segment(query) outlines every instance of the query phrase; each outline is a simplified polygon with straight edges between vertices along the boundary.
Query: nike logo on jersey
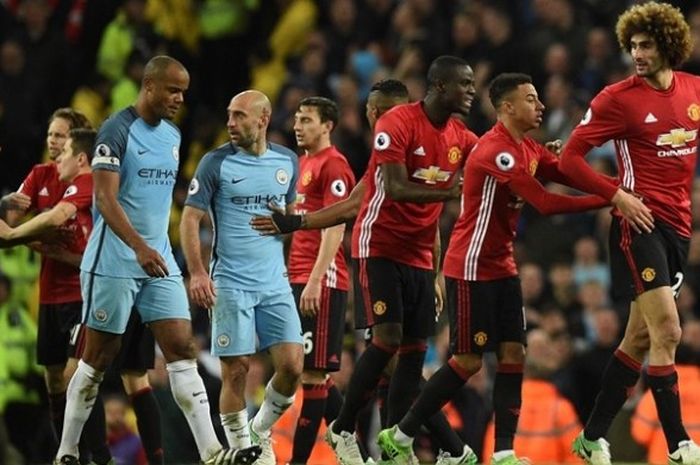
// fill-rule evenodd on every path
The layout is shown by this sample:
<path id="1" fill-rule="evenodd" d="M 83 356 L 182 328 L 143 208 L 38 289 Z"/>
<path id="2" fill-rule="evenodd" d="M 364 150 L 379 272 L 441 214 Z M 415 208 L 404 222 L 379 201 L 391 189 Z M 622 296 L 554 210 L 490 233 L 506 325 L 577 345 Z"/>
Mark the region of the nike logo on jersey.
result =
<path id="1" fill-rule="evenodd" d="M 419 146 L 413 153 L 414 155 L 421 156 L 425 156 L 426 154 L 425 150 L 424 150 L 423 146 Z"/>
<path id="2" fill-rule="evenodd" d="M 247 178 L 243 178 L 235 179 L 237 178 L 232 178 L 231 182 L 232 184 L 236 184 L 246 179 Z"/>
<path id="3" fill-rule="evenodd" d="M 137 150 L 138 155 L 142 155 L 146 153 L 147 151 L 148 153 L 148 149 L 139 149 L 141 150 Z"/>
<path id="4" fill-rule="evenodd" d="M 45 187 L 43 187 L 40 191 L 38 195 L 41 196 L 49 196 L 49 193 L 47 188 Z"/>
<path id="5" fill-rule="evenodd" d="M 650 112 L 651 113 L 648 113 L 644 121 L 646 123 L 654 123 L 658 121 L 656 117 Z"/>
<path id="6" fill-rule="evenodd" d="M 197 397 L 206 393 L 205 391 L 198 391 L 200 392 L 196 392 L 192 393 L 193 398 L 194 397 Z"/>

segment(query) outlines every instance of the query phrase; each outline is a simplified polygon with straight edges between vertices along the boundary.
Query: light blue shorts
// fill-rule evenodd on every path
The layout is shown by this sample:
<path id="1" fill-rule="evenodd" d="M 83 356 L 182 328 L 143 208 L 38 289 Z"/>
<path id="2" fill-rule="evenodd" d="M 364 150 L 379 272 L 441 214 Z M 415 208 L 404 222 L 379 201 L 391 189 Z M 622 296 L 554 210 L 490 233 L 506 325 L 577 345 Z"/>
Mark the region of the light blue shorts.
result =
<path id="1" fill-rule="evenodd" d="M 189 304 L 182 276 L 170 276 L 163 278 L 121 278 L 104 276 L 86 272 L 81 272 L 81 288 L 83 300 L 83 321 L 92 329 L 115 334 L 123 334 L 126 328 L 132 308 L 136 307 L 144 323 L 169 319 L 183 319 L 190 320 Z"/>
<path id="2" fill-rule="evenodd" d="M 249 291 L 218 288 L 216 304 L 211 313 L 212 325 L 212 336 L 211 353 L 216 356 L 233 356 L 254 354 L 256 350 L 256 334 L 258 343 L 257 350 L 264 350 L 278 343 L 295 343 L 302 344 L 302 333 L 300 321 L 291 290 L 259 291 Z"/>

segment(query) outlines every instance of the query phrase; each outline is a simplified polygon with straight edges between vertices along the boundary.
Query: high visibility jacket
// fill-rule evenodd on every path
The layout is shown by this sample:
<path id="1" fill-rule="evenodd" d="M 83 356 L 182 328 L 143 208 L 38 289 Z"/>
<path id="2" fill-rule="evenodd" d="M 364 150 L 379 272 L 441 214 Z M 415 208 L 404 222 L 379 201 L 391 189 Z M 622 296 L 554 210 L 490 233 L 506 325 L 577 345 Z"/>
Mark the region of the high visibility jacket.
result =
<path id="1" fill-rule="evenodd" d="M 669 453 L 665 437 L 658 416 L 655 403 L 651 391 L 647 390 L 642 397 L 631 420 L 631 434 L 636 441 L 648 449 L 647 462 L 651 464 L 666 464 L 668 460 L 667 455 Z M 696 442 L 700 442 L 700 398 L 697 394 L 700 387 L 700 368 L 689 365 L 675 365 L 678 376 L 682 420 L 689 436 Z"/>

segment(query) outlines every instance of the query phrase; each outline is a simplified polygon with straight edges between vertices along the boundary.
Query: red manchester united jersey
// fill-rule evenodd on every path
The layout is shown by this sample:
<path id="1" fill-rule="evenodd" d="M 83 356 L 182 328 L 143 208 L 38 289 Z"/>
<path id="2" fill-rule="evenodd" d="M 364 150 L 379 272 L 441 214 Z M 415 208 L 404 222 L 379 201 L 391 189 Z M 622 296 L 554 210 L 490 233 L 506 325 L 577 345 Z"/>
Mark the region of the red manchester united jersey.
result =
<path id="1" fill-rule="evenodd" d="M 92 175 L 82 175 L 75 179 L 73 183 L 67 184 L 59 180 L 56 165 L 52 163 L 35 165 L 18 190 L 31 198 L 31 210 L 39 212 L 49 210 L 62 201 L 67 201 L 75 204 L 78 209 L 76 216 L 68 221 L 64 226 L 76 231 L 75 241 L 69 247 L 70 251 L 76 253 L 82 253 L 85 247 L 87 239 L 92 227 L 92 219 L 90 211 L 92 200 Z M 64 263 L 48 258 L 42 257 L 42 262 L 40 278 L 40 304 L 52 304 L 81 301 L 79 269 Z"/>
<path id="2" fill-rule="evenodd" d="M 535 176 L 539 168 L 557 164 L 557 159 L 539 144 L 530 138 L 525 138 L 519 145 L 511 136 L 501 122 L 497 124 L 483 136 L 465 164 L 461 214 L 454 227 L 445 257 L 443 271 L 445 276 L 470 281 L 486 281 L 518 275 L 513 253 L 513 242 L 520 210 L 515 204 L 516 197 L 508 186 L 511 181 L 520 176 Z"/>
<path id="3" fill-rule="evenodd" d="M 345 157 L 332 146 L 311 156 L 301 156 L 299 160 L 299 177 L 297 183 L 296 209 L 299 214 L 318 210 L 346 198 L 355 185 L 354 175 Z M 308 280 L 317 258 L 321 240 L 321 230 L 298 230 L 293 235 L 290 252 L 288 271 L 291 283 L 305 284 Z M 323 284 L 327 287 L 343 290 L 349 289 L 348 274 L 342 243 L 324 276 Z"/>
<path id="4" fill-rule="evenodd" d="M 397 202 L 388 198 L 385 191 L 381 168 L 384 163 L 405 163 L 409 181 L 436 189 L 447 189 L 451 186 L 454 176 L 459 174 L 466 158 L 477 139 L 476 135 L 467 129 L 461 121 L 451 117 L 443 127 L 437 128 L 431 124 L 424 111 L 421 102 L 395 106 L 378 120 L 375 130 L 374 146 L 365 178 L 367 186 L 360 210 L 353 229 L 352 254 L 354 258 L 382 257 L 422 269 L 433 269 L 432 254 L 439 216 L 444 203 L 425 203 Z"/>
<path id="5" fill-rule="evenodd" d="M 690 194 L 696 160 L 700 114 L 700 78 L 681 72 L 674 72 L 672 84 L 668 90 L 663 91 L 652 88 L 641 78 L 634 76 L 606 88 L 595 97 L 590 108 L 572 134 L 572 139 L 576 138 L 597 146 L 608 140 L 614 140 L 617 155 L 620 182 L 624 186 L 642 195 L 644 203 L 650 208 L 654 216 L 669 224 L 682 236 L 691 237 L 691 227 Z"/>

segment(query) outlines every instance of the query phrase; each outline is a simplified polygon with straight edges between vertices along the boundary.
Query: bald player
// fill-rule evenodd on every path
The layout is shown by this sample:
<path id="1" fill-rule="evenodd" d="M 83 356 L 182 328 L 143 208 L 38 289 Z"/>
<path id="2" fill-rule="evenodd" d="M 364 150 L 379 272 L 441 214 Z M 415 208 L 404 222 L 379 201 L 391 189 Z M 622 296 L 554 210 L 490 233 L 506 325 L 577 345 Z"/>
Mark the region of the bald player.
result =
<path id="1" fill-rule="evenodd" d="M 167 233 L 173 190 L 178 170 L 180 132 L 171 121 L 181 106 L 190 80 L 188 72 L 180 62 L 167 56 L 156 56 L 148 62 L 136 104 L 113 115 L 103 124 L 97 136 L 92 165 L 94 184 L 95 224 L 81 262 L 81 280 L 84 322 L 86 326 L 85 349 L 67 389 L 67 400 L 62 437 L 55 464 L 78 465 L 78 439 L 94 403 L 105 371 L 117 354 L 132 308 L 136 308 L 143 322 L 149 325 L 165 357 L 173 395 L 187 420 L 204 464 L 219 465 L 246 463 L 259 452 L 259 447 L 240 452 L 223 448 L 217 438 L 211 421 L 206 390 L 198 372 L 186 292 L 180 271 L 174 259 Z"/>
<path id="2" fill-rule="evenodd" d="M 212 354 L 220 357 L 222 372 L 222 387 L 220 401 L 221 418 L 230 447 L 247 449 L 251 444 L 262 446 L 262 454 L 255 465 L 276 465 L 270 438 L 272 426 L 293 402 L 295 392 L 300 383 L 304 360 L 300 320 L 287 276 L 281 236 L 261 236 L 248 225 L 253 216 L 267 213 L 269 203 L 277 204 L 289 212 L 293 211 L 298 173 L 298 158 L 293 151 L 268 141 L 266 135 L 271 113 L 270 101 L 259 91 L 248 90 L 234 96 L 229 105 L 227 126 L 231 141 L 204 155 L 191 182 L 180 226 L 184 251 L 190 275 L 189 291 L 193 302 L 202 307 L 212 309 Z M 250 356 L 263 349 L 270 353 L 275 373 L 266 388 L 264 402 L 254 419 L 249 422 L 245 402 L 244 391 Z M 199 235 L 201 221 L 208 212 L 216 233 L 211 262 L 208 267 L 203 264 Z"/>

